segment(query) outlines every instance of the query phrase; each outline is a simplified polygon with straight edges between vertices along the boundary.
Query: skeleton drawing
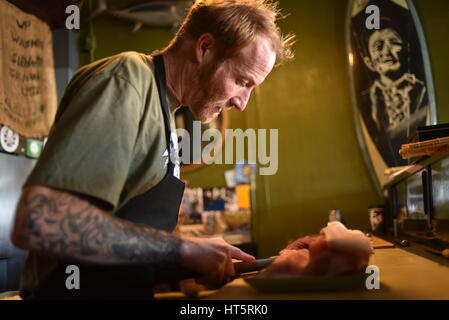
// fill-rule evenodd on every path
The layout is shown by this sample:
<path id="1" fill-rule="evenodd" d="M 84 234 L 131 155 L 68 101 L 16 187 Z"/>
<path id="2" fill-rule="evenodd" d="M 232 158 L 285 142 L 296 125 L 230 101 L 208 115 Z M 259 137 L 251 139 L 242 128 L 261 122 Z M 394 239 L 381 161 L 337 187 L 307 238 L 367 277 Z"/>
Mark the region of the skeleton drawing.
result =
<path id="1" fill-rule="evenodd" d="M 400 36 L 394 29 L 386 28 L 372 33 L 368 41 L 368 48 L 369 56 L 364 57 L 365 65 L 372 71 L 377 73 L 379 77 L 372 84 L 369 91 L 371 103 L 371 117 L 379 131 L 386 131 L 388 138 L 395 138 L 399 135 L 408 136 L 411 132 L 426 115 L 427 108 L 427 99 L 425 83 L 419 79 L 411 72 L 400 72 L 401 68 L 401 52 L 403 51 L 404 45 Z"/>

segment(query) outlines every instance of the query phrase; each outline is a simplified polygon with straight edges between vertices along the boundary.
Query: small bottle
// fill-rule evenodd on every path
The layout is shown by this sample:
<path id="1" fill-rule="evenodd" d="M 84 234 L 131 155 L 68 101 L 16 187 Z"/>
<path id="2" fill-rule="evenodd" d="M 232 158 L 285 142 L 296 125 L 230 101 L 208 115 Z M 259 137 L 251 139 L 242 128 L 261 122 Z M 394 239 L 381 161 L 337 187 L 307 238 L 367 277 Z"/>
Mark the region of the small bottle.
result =
<path id="1" fill-rule="evenodd" d="M 341 222 L 341 211 L 338 209 L 333 209 L 328 211 L 328 218 L 329 222 L 332 222 L 337 221 Z"/>

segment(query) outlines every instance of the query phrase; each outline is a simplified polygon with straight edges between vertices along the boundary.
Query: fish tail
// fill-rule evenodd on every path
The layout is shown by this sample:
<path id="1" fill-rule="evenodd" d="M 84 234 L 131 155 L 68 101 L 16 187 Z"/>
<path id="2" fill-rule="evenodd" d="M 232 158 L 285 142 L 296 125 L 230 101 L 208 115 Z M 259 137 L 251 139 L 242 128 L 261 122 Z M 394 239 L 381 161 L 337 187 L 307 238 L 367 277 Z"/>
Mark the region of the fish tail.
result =
<path id="1" fill-rule="evenodd" d="M 107 11 L 107 0 L 98 0 L 98 7 L 93 13 L 89 15 L 88 20 L 89 21 L 94 19 L 106 11 Z"/>

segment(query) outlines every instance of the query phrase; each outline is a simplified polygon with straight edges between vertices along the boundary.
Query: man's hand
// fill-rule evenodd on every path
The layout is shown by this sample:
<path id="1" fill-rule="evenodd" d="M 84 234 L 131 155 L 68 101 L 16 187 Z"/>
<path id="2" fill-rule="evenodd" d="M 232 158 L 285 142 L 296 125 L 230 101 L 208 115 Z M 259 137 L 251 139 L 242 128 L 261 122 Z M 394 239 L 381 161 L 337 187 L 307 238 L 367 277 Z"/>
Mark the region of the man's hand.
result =
<path id="1" fill-rule="evenodd" d="M 235 274 L 233 263 L 233 259 L 242 260 L 248 262 L 253 262 L 256 258 L 227 243 L 223 239 L 217 238 L 201 238 L 183 237 L 184 241 L 181 246 L 180 264 L 184 267 L 195 271 L 205 276 L 196 280 L 200 283 L 209 284 L 218 284 L 222 283 L 228 278 Z"/>

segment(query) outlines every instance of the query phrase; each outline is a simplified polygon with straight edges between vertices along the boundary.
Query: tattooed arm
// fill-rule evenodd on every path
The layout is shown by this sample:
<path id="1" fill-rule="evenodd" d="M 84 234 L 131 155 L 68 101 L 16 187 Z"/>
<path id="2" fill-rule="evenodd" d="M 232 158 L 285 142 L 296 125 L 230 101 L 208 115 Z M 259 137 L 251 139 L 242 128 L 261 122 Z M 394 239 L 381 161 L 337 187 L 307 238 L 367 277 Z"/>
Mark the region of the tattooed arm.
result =
<path id="1" fill-rule="evenodd" d="M 15 224 L 11 236 L 12 242 L 20 248 L 58 257 L 79 260 L 85 262 L 104 264 L 136 264 L 173 262 L 206 275 L 206 279 L 210 282 L 220 281 L 225 277 L 233 274 L 232 258 L 250 261 L 255 259 L 236 248 L 222 241 L 207 239 L 180 238 L 167 232 L 145 225 L 131 222 L 117 218 L 89 199 L 72 193 L 43 186 L 33 185 L 24 189 L 17 208 Z"/>
<path id="2" fill-rule="evenodd" d="M 163 231 L 147 226 L 130 222 L 117 218 L 93 202 L 75 194 L 42 186 L 28 186 L 23 192 L 17 208 L 15 225 L 12 235 L 12 241 L 18 247 L 64 258 L 74 258 L 81 261 L 107 264 L 169 262 L 177 261 L 180 255 L 181 239 Z"/>

